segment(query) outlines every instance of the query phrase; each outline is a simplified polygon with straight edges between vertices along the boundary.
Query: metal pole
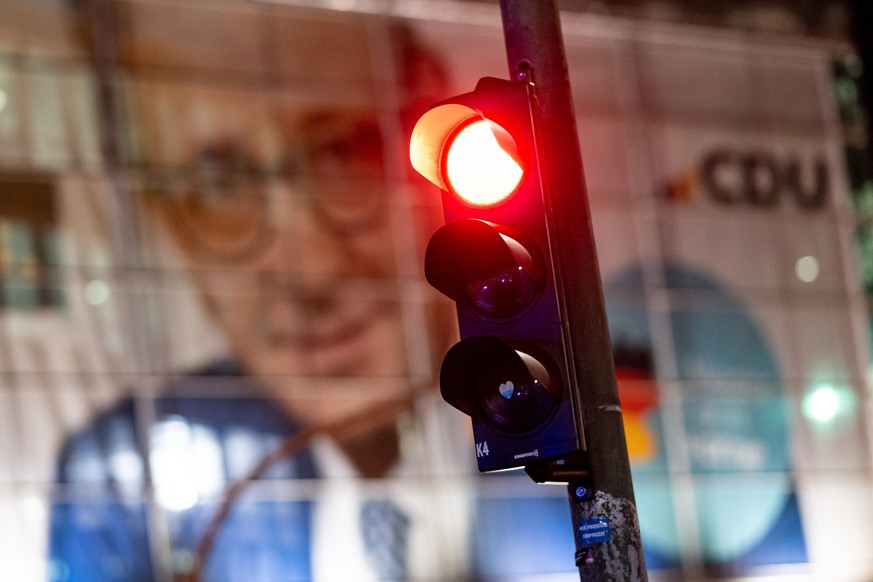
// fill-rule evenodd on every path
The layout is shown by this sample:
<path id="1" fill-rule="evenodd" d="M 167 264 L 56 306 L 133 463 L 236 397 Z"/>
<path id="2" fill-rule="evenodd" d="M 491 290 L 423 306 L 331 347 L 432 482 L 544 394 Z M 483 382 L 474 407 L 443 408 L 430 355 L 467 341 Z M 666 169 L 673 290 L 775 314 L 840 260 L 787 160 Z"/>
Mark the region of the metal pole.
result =
<path id="1" fill-rule="evenodd" d="M 568 489 L 576 546 L 576 561 L 582 582 L 647 581 L 617 385 L 615 376 L 599 271 L 559 16 L 554 0 L 499 0 L 510 72 L 514 79 L 531 73 L 536 87 L 537 103 L 551 242 L 558 264 L 556 270 L 572 359 L 573 389 L 581 410 L 586 447 L 583 470 L 590 475 L 591 492 L 578 495 L 576 483 L 571 483 Z"/>

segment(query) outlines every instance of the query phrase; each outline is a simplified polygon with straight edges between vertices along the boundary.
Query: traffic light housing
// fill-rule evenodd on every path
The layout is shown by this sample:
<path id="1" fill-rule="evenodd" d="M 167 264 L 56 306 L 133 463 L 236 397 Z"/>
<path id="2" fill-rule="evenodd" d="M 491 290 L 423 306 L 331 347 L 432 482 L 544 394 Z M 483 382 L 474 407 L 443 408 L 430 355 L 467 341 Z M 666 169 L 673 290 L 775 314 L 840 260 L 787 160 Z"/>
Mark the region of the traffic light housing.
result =
<path id="1" fill-rule="evenodd" d="M 445 224 L 432 236 L 425 254 L 425 277 L 432 286 L 456 302 L 461 341 L 449 350 L 440 369 L 440 388 L 443 399 L 472 418 L 476 454 L 480 472 L 525 467 L 529 473 L 544 474 L 541 469 L 576 457 L 584 448 L 580 402 L 572 382 L 572 359 L 564 324 L 559 268 L 552 250 L 548 196 L 543 187 L 544 166 L 537 133 L 534 86 L 527 82 L 482 78 L 473 91 L 436 104 L 417 121 L 410 142 L 410 161 L 417 171 L 441 189 Z"/>

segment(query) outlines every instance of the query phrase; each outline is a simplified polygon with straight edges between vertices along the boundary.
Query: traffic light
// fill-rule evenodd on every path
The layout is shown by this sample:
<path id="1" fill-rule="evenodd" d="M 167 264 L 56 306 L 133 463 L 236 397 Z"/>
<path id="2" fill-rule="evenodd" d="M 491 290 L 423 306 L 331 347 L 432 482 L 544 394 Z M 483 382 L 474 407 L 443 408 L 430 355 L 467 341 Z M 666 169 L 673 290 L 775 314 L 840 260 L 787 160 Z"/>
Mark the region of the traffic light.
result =
<path id="1" fill-rule="evenodd" d="M 525 467 L 546 479 L 552 472 L 540 468 L 557 465 L 583 451 L 580 405 L 571 381 L 572 360 L 566 340 L 560 288 L 556 281 L 557 266 L 549 235 L 548 199 L 543 190 L 545 166 L 538 146 L 534 87 L 529 82 L 482 78 L 473 91 L 436 104 L 417 121 L 410 142 L 410 161 L 417 171 L 441 189 L 445 224 L 432 236 L 425 254 L 425 277 L 432 286 L 456 302 L 461 340 L 448 351 L 439 373 L 442 398 L 472 418 L 476 455 L 480 471 Z"/>

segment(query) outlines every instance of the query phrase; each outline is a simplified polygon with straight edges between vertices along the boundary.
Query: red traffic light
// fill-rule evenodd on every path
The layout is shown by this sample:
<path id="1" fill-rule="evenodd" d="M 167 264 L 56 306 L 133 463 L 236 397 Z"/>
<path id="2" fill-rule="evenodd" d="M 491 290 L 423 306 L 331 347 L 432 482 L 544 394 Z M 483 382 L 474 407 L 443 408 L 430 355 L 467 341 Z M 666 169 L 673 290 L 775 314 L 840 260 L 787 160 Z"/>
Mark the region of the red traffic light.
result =
<path id="1" fill-rule="evenodd" d="M 560 305 L 549 236 L 548 201 L 544 185 L 544 165 L 538 139 L 535 87 L 530 84 L 485 77 L 478 82 L 474 91 L 444 100 L 425 113 L 416 124 L 410 142 L 410 160 L 416 171 L 440 188 L 445 224 L 432 235 L 425 254 L 425 277 L 432 286 L 455 302 L 461 341 L 448 351 L 440 371 L 440 391 L 446 401 L 471 417 L 479 471 L 538 466 L 575 455 L 583 448 L 580 409 L 574 400 Z"/>
<path id="2" fill-rule="evenodd" d="M 484 119 L 477 119 L 465 125 L 453 135 L 446 147 L 445 160 L 445 175 L 450 189 L 468 203 L 478 206 L 489 206 L 499 203 L 513 194 L 521 181 L 523 170 L 518 160 L 513 156 L 515 148 L 506 147 L 499 142 L 496 136 L 505 130 Z M 510 137 L 507 133 L 503 144 L 509 143 Z"/>
<path id="3" fill-rule="evenodd" d="M 453 103 L 436 107 L 423 115 L 415 126 L 410 143 L 410 159 L 414 168 L 426 178 L 442 189 L 451 192 L 470 205 L 485 207 L 499 204 L 514 194 L 522 180 L 524 173 L 523 165 L 516 142 L 506 129 L 482 116 L 474 110 L 463 105 Z"/>

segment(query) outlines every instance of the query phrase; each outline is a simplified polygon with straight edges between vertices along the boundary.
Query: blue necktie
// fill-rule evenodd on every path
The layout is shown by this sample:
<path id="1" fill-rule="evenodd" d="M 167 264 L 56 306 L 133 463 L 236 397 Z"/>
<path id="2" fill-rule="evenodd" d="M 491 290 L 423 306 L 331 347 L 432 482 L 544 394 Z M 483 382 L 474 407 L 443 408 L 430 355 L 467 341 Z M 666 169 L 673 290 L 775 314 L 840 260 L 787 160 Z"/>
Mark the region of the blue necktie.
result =
<path id="1" fill-rule="evenodd" d="M 405 580 L 408 574 L 407 561 L 407 534 L 410 523 L 408 516 L 392 501 L 383 499 L 366 501 L 361 508 L 360 521 L 361 531 L 369 562 L 378 576 L 378 580 Z"/>

